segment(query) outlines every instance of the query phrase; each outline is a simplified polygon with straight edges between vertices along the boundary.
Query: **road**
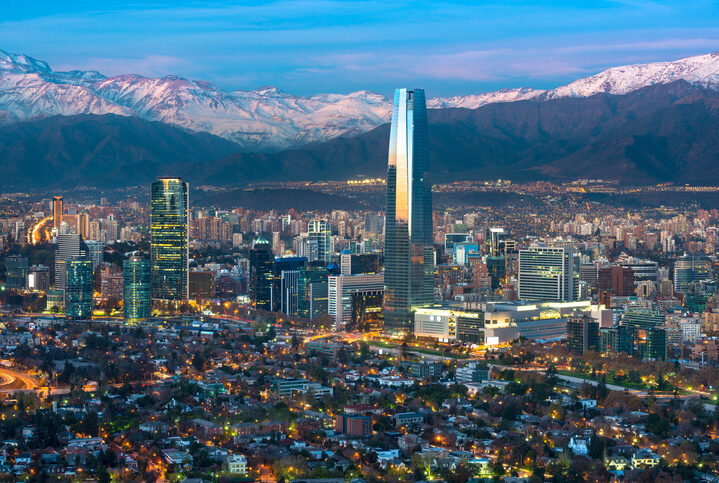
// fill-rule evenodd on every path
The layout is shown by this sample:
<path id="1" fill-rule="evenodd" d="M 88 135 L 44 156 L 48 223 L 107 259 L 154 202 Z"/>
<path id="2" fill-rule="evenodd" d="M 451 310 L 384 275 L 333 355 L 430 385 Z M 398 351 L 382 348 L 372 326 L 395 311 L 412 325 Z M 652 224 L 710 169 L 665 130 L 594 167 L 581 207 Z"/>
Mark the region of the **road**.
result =
<path id="1" fill-rule="evenodd" d="M 31 391 L 37 389 L 39 385 L 36 379 L 32 376 L 23 372 L 2 367 L 4 368 L 0 368 L 0 393 L 11 394 L 20 391 Z"/>

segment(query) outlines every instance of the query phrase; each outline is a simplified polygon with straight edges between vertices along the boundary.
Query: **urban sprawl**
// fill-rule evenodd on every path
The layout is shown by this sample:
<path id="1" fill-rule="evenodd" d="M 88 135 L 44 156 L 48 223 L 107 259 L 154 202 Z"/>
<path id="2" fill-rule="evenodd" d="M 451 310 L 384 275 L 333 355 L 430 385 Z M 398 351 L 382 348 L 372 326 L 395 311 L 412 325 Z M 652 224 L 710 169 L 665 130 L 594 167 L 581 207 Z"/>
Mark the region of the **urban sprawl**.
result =
<path id="1" fill-rule="evenodd" d="M 323 190 L 384 190 L 385 210 L 255 210 L 192 205 L 190 186 L 180 177 L 161 177 L 141 194 L 89 201 L 66 195 L 4 195 L 0 207 L 0 481 L 368 482 L 381 481 L 719 481 L 719 314 L 718 275 L 719 211 L 696 207 L 625 208 L 571 198 L 573 193 L 617 191 L 611 181 L 583 180 L 560 187 L 535 182 L 516 189 L 558 201 L 541 204 L 436 208 L 432 194 L 476 189 L 511 193 L 510 181 L 431 185 L 424 91 L 400 89 L 396 91 L 386 180 L 353 180 L 344 184 L 323 183 Z"/>

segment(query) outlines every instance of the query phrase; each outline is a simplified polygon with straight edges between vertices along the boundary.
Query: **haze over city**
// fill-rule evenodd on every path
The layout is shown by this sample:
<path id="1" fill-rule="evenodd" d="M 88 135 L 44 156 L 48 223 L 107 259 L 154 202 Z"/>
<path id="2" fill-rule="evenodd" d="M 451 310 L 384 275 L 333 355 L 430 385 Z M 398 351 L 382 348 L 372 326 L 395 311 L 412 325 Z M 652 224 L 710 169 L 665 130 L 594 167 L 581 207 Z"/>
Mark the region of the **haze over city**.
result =
<path id="1" fill-rule="evenodd" d="M 390 482 L 713 482 L 719 480 L 719 58 L 718 6 L 711 2 L 635 1 L 537 2 L 221 2 L 37 2 L 5 6 L 0 19 L 0 481 L 359 483 Z"/>

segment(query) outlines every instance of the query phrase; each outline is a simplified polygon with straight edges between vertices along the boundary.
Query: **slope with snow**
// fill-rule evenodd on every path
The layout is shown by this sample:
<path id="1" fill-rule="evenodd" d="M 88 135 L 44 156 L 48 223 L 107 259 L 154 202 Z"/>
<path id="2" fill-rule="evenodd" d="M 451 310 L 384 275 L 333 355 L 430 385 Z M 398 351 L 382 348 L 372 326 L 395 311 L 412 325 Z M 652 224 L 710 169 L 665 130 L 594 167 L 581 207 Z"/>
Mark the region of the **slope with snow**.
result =
<path id="1" fill-rule="evenodd" d="M 379 94 L 367 91 L 360 91 L 348 94 L 320 94 L 308 97 L 292 96 L 273 87 L 244 91 L 227 92 L 208 82 L 188 80 L 177 76 L 150 78 L 132 74 L 108 77 L 94 71 L 54 72 L 47 63 L 24 55 L 10 54 L 0 50 L 0 124 L 57 115 L 92 114 L 114 114 L 140 117 L 219 135 L 251 150 L 275 150 L 344 135 L 365 132 L 389 120 L 392 108 L 391 101 Z M 696 85 L 719 90 L 719 52 L 674 61 L 616 67 L 549 91 L 525 88 L 507 89 L 482 94 L 428 99 L 428 108 L 476 108 L 492 103 L 528 100 L 538 101 L 563 97 L 585 97 L 600 93 L 625 94 L 649 85 L 668 83 L 682 79 Z"/>

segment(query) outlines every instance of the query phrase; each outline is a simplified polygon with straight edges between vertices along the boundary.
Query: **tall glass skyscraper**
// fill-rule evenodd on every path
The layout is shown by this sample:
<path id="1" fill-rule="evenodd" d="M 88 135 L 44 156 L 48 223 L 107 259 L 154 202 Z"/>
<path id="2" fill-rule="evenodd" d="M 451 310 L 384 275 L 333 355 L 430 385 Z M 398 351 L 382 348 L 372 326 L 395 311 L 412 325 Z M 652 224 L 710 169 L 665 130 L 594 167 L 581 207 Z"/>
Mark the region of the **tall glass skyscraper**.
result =
<path id="1" fill-rule="evenodd" d="M 433 238 L 431 184 L 428 178 L 429 164 L 428 130 L 425 97 L 423 89 L 408 90 L 403 88 L 396 90 L 395 94 L 389 146 L 385 235 L 385 289 L 384 320 L 385 330 L 393 332 L 406 332 L 413 329 L 413 313 L 416 308 L 430 305 L 433 300 Z"/>
<path id="2" fill-rule="evenodd" d="M 270 242 L 260 235 L 255 241 L 250 252 L 250 295 L 253 306 L 258 309 L 269 311 L 273 310 L 272 303 L 273 271 L 274 259 Z"/>
<path id="3" fill-rule="evenodd" d="M 188 184 L 180 178 L 168 177 L 161 177 L 151 185 L 151 278 L 152 298 L 173 301 L 181 301 L 189 298 L 188 285 Z"/>
<path id="4" fill-rule="evenodd" d="M 66 277 L 66 285 L 64 294 L 65 304 L 66 318 L 71 319 L 84 319 L 89 318 L 92 314 L 93 292 L 93 268 L 91 259 L 81 257 L 75 257 L 65 261 Z"/>
<path id="5" fill-rule="evenodd" d="M 150 263 L 146 260 L 136 256 L 124 261 L 123 268 L 124 282 L 123 289 L 124 297 L 123 301 L 124 311 L 124 321 L 129 324 L 135 324 L 149 321 L 151 314 Z"/>

